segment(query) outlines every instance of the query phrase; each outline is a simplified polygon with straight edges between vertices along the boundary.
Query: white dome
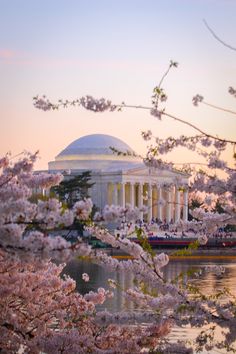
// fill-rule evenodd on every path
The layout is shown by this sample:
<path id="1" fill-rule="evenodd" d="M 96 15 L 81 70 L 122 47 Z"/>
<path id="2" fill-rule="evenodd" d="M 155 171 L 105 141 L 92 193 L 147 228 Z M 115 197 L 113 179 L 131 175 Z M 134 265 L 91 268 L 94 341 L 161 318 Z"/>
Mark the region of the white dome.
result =
<path id="1" fill-rule="evenodd" d="M 135 156 L 134 151 L 123 141 L 113 136 L 102 134 L 93 134 L 91 135 L 84 136 L 74 141 L 70 144 L 56 156 L 55 161 L 49 162 L 49 170 L 77 170 L 108 171 L 125 170 L 129 168 L 136 167 L 138 163 L 140 166 L 141 159 Z M 112 152 L 111 148 L 114 148 L 118 151 L 125 153 L 129 152 L 132 154 L 122 155 L 124 154 L 119 155 Z"/>
<path id="2" fill-rule="evenodd" d="M 111 148 L 112 147 L 119 151 L 124 152 L 133 152 L 133 150 L 124 142 L 122 140 L 112 136 L 103 134 L 94 134 L 90 135 L 84 136 L 74 141 L 65 148 L 56 158 L 63 157 L 63 161 L 66 156 L 77 155 L 113 155 Z"/>

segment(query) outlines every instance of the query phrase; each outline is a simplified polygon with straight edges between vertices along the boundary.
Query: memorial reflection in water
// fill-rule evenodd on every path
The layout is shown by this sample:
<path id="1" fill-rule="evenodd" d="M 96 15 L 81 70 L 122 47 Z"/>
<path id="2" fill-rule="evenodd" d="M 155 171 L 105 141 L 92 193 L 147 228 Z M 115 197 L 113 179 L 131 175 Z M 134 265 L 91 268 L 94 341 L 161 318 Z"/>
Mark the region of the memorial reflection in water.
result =
<path id="1" fill-rule="evenodd" d="M 163 269 L 164 279 L 175 279 L 181 272 L 184 273 L 191 269 L 198 269 L 210 265 L 224 265 L 225 271 L 221 277 L 218 277 L 211 272 L 206 272 L 199 278 L 193 280 L 195 283 L 204 294 L 211 294 L 217 290 L 221 290 L 226 287 L 230 289 L 236 296 L 236 261 L 225 261 L 221 260 L 212 262 L 213 261 L 201 260 L 194 261 L 188 260 L 172 261 L 165 267 Z M 108 279 L 111 278 L 120 284 L 121 287 L 126 289 L 132 287 L 134 279 L 132 273 L 124 272 L 118 273 L 112 272 L 114 273 L 109 272 L 101 266 L 85 261 L 71 261 L 65 269 L 65 273 L 70 275 L 77 283 L 77 290 L 83 294 L 91 290 L 95 290 L 99 287 L 108 288 Z M 104 308 L 114 311 L 133 309 L 133 304 L 125 299 L 121 296 L 121 290 L 115 288 L 114 297 L 110 299 L 104 304 Z M 90 281 L 87 283 L 83 282 L 81 277 L 83 273 L 88 273 L 90 277 Z"/>
<path id="2" fill-rule="evenodd" d="M 202 269 L 207 266 L 218 265 L 225 267 L 225 271 L 220 278 L 210 272 L 206 272 L 199 278 L 192 280 L 198 286 L 200 291 L 206 295 L 214 293 L 227 287 L 236 297 L 236 260 L 221 260 L 213 261 L 201 260 L 190 260 L 170 261 L 168 265 L 163 268 L 163 274 L 165 279 L 175 279 L 181 272 L 184 273 L 191 269 Z M 65 273 L 70 275 L 77 282 L 77 289 L 80 293 L 84 294 L 92 290 L 95 291 L 99 286 L 108 289 L 108 279 L 111 278 L 120 284 L 121 288 L 130 288 L 134 286 L 134 278 L 132 274 L 127 272 L 115 273 L 108 272 L 107 270 L 99 266 L 86 261 L 71 261 L 65 269 Z M 130 311 L 135 310 L 135 305 L 123 297 L 120 289 L 114 289 L 114 297 L 106 301 L 99 309 L 106 309 L 112 312 L 122 311 Z M 183 340 L 189 340 L 194 339 L 201 330 L 201 328 L 178 327 L 174 327 L 171 332 L 170 339 L 175 341 L 180 339 Z M 90 277 L 90 281 L 87 283 L 82 280 L 82 273 L 88 273 Z M 217 353 L 226 354 L 226 350 L 218 350 Z M 200 354 L 214 354 L 217 352 L 205 352 L 205 351 Z M 221 335 L 219 331 L 219 335 L 218 340 Z"/>

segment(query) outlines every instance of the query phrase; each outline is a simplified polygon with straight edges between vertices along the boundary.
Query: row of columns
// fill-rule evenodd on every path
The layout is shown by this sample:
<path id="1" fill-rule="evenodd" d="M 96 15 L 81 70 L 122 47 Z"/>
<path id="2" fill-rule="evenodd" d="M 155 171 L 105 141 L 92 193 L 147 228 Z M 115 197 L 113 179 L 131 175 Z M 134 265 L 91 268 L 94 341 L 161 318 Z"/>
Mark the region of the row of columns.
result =
<path id="1" fill-rule="evenodd" d="M 133 207 L 138 206 L 136 207 L 142 208 L 144 204 L 148 207 L 147 221 L 151 221 L 153 217 L 161 221 L 171 222 L 172 221 L 177 222 L 181 219 L 187 222 L 188 216 L 188 191 L 185 189 L 181 190 L 176 187 L 168 187 L 164 188 L 157 184 L 155 185 L 148 183 L 134 183 L 130 182 L 126 183 L 108 183 L 108 198 L 107 203 L 110 204 L 125 206 L 128 202 Z M 144 217 L 143 213 L 140 213 L 140 220 Z M 145 199 L 144 187 L 146 190 L 147 194 Z M 163 205 L 163 200 L 165 201 L 165 205 Z"/>

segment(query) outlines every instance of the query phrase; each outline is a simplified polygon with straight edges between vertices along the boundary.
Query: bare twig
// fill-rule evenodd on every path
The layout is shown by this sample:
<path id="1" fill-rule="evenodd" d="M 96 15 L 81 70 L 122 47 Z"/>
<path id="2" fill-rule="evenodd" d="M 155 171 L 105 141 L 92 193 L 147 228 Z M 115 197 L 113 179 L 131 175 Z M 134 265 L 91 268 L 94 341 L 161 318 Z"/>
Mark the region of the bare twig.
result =
<path id="1" fill-rule="evenodd" d="M 234 47 L 230 45 L 225 42 L 220 38 L 216 35 L 216 34 L 211 28 L 208 24 L 206 20 L 204 19 L 203 18 L 203 22 L 206 27 L 216 40 L 220 42 L 223 45 L 232 50 L 236 51 L 236 47 Z"/>
<path id="2" fill-rule="evenodd" d="M 217 136 L 215 136 L 205 132 L 196 126 L 189 122 L 174 116 L 165 112 L 161 113 L 173 119 L 191 127 L 195 130 L 199 132 L 207 137 L 220 141 L 225 142 L 236 145 L 236 141 L 231 140 L 227 139 L 220 138 Z"/>
<path id="3" fill-rule="evenodd" d="M 216 109 L 229 113 L 236 115 L 236 112 L 222 107 L 218 106 L 215 105 L 207 102 L 203 100 L 201 103 Z"/>
<path id="4" fill-rule="evenodd" d="M 179 118 L 168 113 L 164 111 L 162 111 L 161 114 L 169 117 L 170 118 L 188 126 L 199 132 L 203 135 L 210 138 L 220 141 L 229 143 L 235 145 L 236 143 L 236 141 L 231 140 L 227 139 L 221 138 L 217 136 L 212 135 L 202 130 L 195 125 L 185 120 Z M 143 106 L 139 105 L 128 105 L 124 104 L 122 105 L 115 105 L 118 107 L 143 109 L 150 110 L 152 107 Z"/>

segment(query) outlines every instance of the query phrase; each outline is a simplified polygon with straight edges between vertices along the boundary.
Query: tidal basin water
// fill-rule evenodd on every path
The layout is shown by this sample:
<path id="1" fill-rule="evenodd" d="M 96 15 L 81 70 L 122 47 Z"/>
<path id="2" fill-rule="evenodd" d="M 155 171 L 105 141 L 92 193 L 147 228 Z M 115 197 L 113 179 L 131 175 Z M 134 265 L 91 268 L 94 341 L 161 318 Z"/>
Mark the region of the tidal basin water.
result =
<path id="1" fill-rule="evenodd" d="M 227 259 L 215 260 L 200 259 L 194 260 L 188 259 L 186 260 L 171 260 L 167 266 L 163 268 L 164 278 L 173 279 L 177 277 L 179 273 L 184 272 L 184 273 L 191 269 L 196 269 L 203 268 L 210 265 L 222 265 L 225 269 L 224 273 L 220 278 L 210 272 L 207 272 L 198 279 L 193 280 L 203 294 L 211 294 L 226 287 L 230 289 L 233 294 L 236 295 L 236 259 L 231 260 Z M 87 261 L 80 261 L 74 260 L 67 265 L 65 269 L 65 273 L 70 275 L 77 282 L 77 289 L 80 293 L 85 294 L 91 290 L 95 290 L 99 287 L 109 288 L 108 283 L 109 278 L 113 279 L 117 282 L 124 288 L 129 288 L 133 286 L 133 274 L 125 272 L 121 273 L 109 272 L 102 267 L 91 263 Z M 116 288 L 114 291 L 114 297 L 106 301 L 102 307 L 104 309 L 114 312 L 125 310 L 135 310 L 135 307 L 132 302 L 128 301 L 121 296 L 121 292 Z M 193 338 L 196 334 L 196 330 L 187 328 L 174 328 L 171 334 L 171 338 L 174 340 L 179 339 L 183 340 Z M 87 273 L 90 277 L 90 281 L 86 283 L 82 279 L 82 273 Z M 215 350 L 210 353 L 226 353 L 226 351 L 213 349 Z M 201 352 L 205 354 L 209 352 Z"/>

